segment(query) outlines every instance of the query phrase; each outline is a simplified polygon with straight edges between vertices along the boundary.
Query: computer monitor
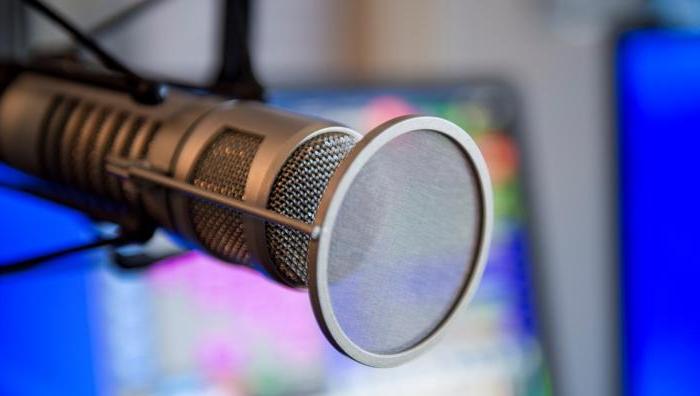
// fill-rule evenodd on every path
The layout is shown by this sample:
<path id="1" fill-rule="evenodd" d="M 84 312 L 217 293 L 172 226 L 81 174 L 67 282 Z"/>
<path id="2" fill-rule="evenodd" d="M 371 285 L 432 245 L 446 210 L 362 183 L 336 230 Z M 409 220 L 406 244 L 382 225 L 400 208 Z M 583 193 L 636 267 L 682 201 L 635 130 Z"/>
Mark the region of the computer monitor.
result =
<path id="1" fill-rule="evenodd" d="M 0 317 L 18 317 L 0 329 L 0 335 L 14 337 L 6 355 L 20 364 L 0 358 L 0 390 L 69 389 L 71 394 L 90 394 L 92 390 L 115 395 L 153 394 L 162 395 L 280 395 L 325 394 L 333 395 L 410 394 L 549 395 L 550 389 L 533 295 L 531 242 L 522 176 L 522 154 L 516 137 L 518 109 L 514 92 L 505 84 L 493 81 L 474 81 L 455 84 L 433 84 L 408 87 L 338 87 L 276 90 L 270 95 L 271 104 L 294 111 L 339 121 L 364 132 L 388 119 L 408 113 L 424 113 L 448 118 L 470 132 L 484 153 L 489 166 L 495 194 L 495 233 L 485 274 L 473 302 L 461 311 L 441 342 L 429 352 L 404 366 L 390 369 L 376 369 L 362 366 L 335 351 L 318 329 L 306 293 L 278 285 L 249 269 L 233 266 L 196 252 L 165 260 L 142 272 L 125 272 L 114 267 L 104 252 L 70 257 L 33 272 L 0 280 L 0 306 Z M 9 193 L 1 195 L 12 221 L 2 224 L 3 245 L 26 254 L 77 239 L 91 230 L 89 224 L 62 209 Z"/>
<path id="2" fill-rule="evenodd" d="M 700 30 L 649 28 L 626 29 L 617 39 L 615 50 L 615 66 L 618 118 L 619 168 L 619 208 L 621 252 L 620 284 L 621 292 L 623 379 L 624 394 L 637 396 L 662 394 L 685 395 L 700 395 L 700 299 L 697 282 L 700 277 L 700 203 L 700 162 L 698 155 L 700 144 Z"/>

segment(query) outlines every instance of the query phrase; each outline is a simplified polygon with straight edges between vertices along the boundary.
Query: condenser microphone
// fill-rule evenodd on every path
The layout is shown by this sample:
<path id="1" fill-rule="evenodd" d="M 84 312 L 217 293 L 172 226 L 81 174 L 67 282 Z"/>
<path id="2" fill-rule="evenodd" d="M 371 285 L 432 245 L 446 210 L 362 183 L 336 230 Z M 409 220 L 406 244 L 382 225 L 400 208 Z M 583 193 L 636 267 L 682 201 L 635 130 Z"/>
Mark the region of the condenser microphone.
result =
<path id="1" fill-rule="evenodd" d="M 390 121 L 363 135 L 338 123 L 294 114 L 261 104 L 193 94 L 184 90 L 172 90 L 161 104 L 149 106 L 135 102 L 127 94 L 93 84 L 24 71 L 7 80 L 0 98 L 0 159 L 7 164 L 40 177 L 127 206 L 130 212 L 172 231 L 224 261 L 254 268 L 285 285 L 309 289 L 313 310 L 323 332 L 337 349 L 361 363 L 378 367 L 393 366 L 409 360 L 433 344 L 455 311 L 473 295 L 483 270 L 492 229 L 492 193 L 484 159 L 468 134 L 453 123 L 435 117 L 407 116 Z"/>

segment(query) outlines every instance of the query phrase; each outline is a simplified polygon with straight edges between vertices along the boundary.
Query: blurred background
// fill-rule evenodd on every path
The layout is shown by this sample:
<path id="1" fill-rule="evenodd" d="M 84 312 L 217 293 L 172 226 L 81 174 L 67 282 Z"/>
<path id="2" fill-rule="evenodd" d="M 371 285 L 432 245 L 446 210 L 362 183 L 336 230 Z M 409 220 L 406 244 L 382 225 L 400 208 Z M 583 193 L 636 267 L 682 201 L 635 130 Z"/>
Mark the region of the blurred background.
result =
<path id="1" fill-rule="evenodd" d="M 487 274 L 474 302 L 436 350 L 400 369 L 380 370 L 359 367 L 330 348 L 317 329 L 305 294 L 287 290 L 245 270 L 228 267 L 195 252 L 166 261 L 140 274 L 114 270 L 105 254 L 95 253 L 65 259 L 55 266 L 0 280 L 0 394 L 219 395 L 351 394 L 610 395 L 699 394 L 700 322 L 692 280 L 699 274 L 700 254 L 691 249 L 698 237 L 698 163 L 692 151 L 700 137 L 700 3 L 689 0 L 359 0 L 255 0 L 251 2 L 251 46 L 254 66 L 274 105 L 343 122 L 364 131 L 397 114 L 420 112 L 448 117 L 473 134 L 487 157 L 496 191 L 497 229 Z M 101 43 L 138 71 L 202 84 L 211 79 L 220 64 L 221 1 L 165 0 L 100 38 Z M 29 255 L 43 238 L 45 249 L 87 238 L 89 226 L 81 216 L 4 191 L 0 196 L 2 259 Z M 0 54 L 20 58 L 65 47 L 69 42 L 60 32 L 11 1 L 0 2 Z M 54 0 L 49 2 L 86 30 L 138 0 Z"/>

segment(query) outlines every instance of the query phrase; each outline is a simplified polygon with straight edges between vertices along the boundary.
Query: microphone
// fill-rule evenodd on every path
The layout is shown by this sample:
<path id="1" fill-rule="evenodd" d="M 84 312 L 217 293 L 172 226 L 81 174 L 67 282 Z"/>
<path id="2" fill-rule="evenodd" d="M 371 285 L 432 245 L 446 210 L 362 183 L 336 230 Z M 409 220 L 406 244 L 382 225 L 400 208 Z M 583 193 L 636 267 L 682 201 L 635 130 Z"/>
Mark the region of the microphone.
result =
<path id="1" fill-rule="evenodd" d="M 435 117 L 407 116 L 392 120 L 363 135 L 335 122 L 290 113 L 267 105 L 172 89 L 162 103 L 150 106 L 133 101 L 127 93 L 91 83 L 24 70 L 13 74 L 0 83 L 0 160 L 23 171 L 82 192 L 85 196 L 106 199 L 127 207 L 130 214 L 170 230 L 223 261 L 256 269 L 282 284 L 309 290 L 313 311 L 325 335 L 339 351 L 361 363 L 378 367 L 394 366 L 411 359 L 434 343 L 453 315 L 475 292 L 484 267 L 493 224 L 492 192 L 484 159 L 470 136 L 455 124 Z"/>

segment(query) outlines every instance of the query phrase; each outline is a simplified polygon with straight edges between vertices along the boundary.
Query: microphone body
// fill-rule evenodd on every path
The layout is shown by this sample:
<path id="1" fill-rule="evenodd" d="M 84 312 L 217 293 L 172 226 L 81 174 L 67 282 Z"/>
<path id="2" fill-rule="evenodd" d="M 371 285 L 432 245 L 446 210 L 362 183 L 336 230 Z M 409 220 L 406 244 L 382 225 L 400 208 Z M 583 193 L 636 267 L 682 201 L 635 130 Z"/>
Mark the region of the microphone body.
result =
<path id="1" fill-rule="evenodd" d="M 358 133 L 333 122 L 293 114 L 255 103 L 192 94 L 174 89 L 164 103 L 157 106 L 144 106 L 136 103 L 126 94 L 34 73 L 20 73 L 7 87 L 0 102 L 0 160 L 31 174 L 124 204 L 132 211 L 185 237 L 222 260 L 253 267 L 290 286 L 306 286 L 305 256 L 308 237 L 297 231 L 266 223 L 223 206 L 153 186 L 141 186 L 126 182 L 108 171 L 107 161 L 110 156 L 146 164 L 154 171 L 200 188 L 311 223 L 325 185 L 332 172 L 359 137 Z M 290 248 L 301 257 L 290 260 Z"/>

